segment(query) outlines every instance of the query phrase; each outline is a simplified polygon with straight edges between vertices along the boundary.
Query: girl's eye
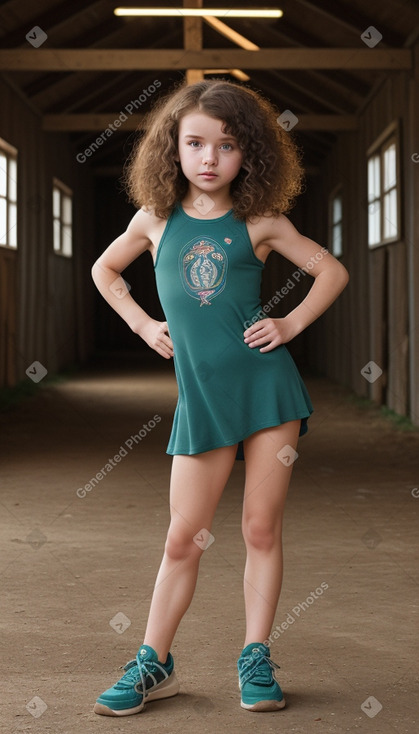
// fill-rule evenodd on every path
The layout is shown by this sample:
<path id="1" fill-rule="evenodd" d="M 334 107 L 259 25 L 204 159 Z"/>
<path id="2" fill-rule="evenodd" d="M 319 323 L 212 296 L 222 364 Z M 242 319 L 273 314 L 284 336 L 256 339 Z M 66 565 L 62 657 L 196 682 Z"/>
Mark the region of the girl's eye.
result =
<path id="1" fill-rule="evenodd" d="M 227 150 L 229 151 L 233 149 L 233 145 L 229 143 L 225 143 L 220 146 L 222 150 Z M 193 148 L 199 147 L 201 145 L 200 141 L 193 141 L 193 140 L 188 142 L 188 145 Z"/>

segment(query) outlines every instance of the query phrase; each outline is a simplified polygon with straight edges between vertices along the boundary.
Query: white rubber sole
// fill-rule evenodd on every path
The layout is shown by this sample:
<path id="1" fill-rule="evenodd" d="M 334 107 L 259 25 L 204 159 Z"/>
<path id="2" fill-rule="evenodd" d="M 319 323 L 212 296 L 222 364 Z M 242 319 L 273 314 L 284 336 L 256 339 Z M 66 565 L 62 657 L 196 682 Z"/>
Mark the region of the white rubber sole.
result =
<path id="1" fill-rule="evenodd" d="M 173 671 L 171 675 L 148 694 L 139 706 L 134 707 L 122 710 L 114 710 L 102 704 L 96 702 L 93 710 L 96 714 L 108 716 L 126 716 L 140 713 L 143 709 L 146 703 L 156 700 L 175 696 L 179 691 L 179 684 L 174 671 Z"/>
<path id="2" fill-rule="evenodd" d="M 276 711 L 284 708 L 286 704 L 284 697 L 281 701 L 273 700 L 263 700 L 258 702 L 254 704 L 246 704 L 241 700 L 241 707 L 249 711 L 258 712 Z"/>

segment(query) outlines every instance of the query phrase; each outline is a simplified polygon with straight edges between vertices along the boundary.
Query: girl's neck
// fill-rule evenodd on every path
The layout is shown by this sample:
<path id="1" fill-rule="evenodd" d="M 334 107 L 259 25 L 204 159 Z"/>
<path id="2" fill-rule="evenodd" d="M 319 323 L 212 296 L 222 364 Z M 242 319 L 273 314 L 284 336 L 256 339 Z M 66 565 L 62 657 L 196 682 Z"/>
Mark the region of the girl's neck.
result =
<path id="1" fill-rule="evenodd" d="M 204 193 L 202 193 L 198 196 L 193 197 L 188 194 L 181 202 L 182 208 L 188 213 L 205 218 L 211 218 L 220 216 L 228 212 L 232 207 L 232 203 L 231 199 L 225 198 L 218 200 L 217 198 Z"/>

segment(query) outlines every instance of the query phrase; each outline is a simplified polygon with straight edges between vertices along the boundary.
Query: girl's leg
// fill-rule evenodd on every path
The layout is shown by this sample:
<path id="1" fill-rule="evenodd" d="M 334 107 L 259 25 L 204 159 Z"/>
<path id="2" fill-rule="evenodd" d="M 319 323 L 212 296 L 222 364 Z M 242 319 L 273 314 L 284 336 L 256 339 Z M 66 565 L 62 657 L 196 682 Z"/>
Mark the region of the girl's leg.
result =
<path id="1" fill-rule="evenodd" d="M 258 431 L 247 439 L 244 443 L 246 466 L 246 478 L 243 511 L 243 520 L 242 529 L 247 551 L 247 558 L 244 577 L 244 589 L 246 620 L 246 634 L 244 647 L 253 642 L 263 642 L 270 636 L 277 607 L 282 581 L 283 560 L 282 551 L 282 525 L 285 501 L 293 465 L 292 458 L 284 464 L 276 455 L 287 445 L 296 449 L 301 421 L 287 422 L 279 426 Z"/>
<path id="2" fill-rule="evenodd" d="M 176 455 L 173 459 L 170 488 L 171 519 L 166 542 L 164 555 L 155 584 L 145 636 L 144 643 L 154 648 L 160 661 L 165 661 L 178 626 L 191 602 L 196 585 L 199 563 L 203 550 L 193 539 L 196 534 L 203 529 L 210 530 L 217 505 L 234 464 L 237 446 L 228 446 L 192 456 Z"/>

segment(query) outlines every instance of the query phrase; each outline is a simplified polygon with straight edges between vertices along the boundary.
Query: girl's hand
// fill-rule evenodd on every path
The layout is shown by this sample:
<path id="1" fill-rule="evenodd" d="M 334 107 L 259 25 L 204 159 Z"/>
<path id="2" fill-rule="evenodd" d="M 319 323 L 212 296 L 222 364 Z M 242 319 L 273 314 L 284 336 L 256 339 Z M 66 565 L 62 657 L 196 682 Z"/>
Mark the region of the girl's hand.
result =
<path id="1" fill-rule="evenodd" d="M 244 332 L 244 340 L 250 348 L 255 348 L 264 345 L 259 351 L 263 353 L 271 351 L 280 345 L 290 341 L 297 335 L 298 330 L 288 316 L 284 318 L 268 318 L 259 320 Z"/>
<path id="2" fill-rule="evenodd" d="M 150 318 L 144 326 L 138 330 L 134 328 L 133 331 L 138 334 L 150 347 L 163 357 L 169 360 L 174 354 L 173 344 L 169 334 L 167 322 L 160 322 Z"/>

